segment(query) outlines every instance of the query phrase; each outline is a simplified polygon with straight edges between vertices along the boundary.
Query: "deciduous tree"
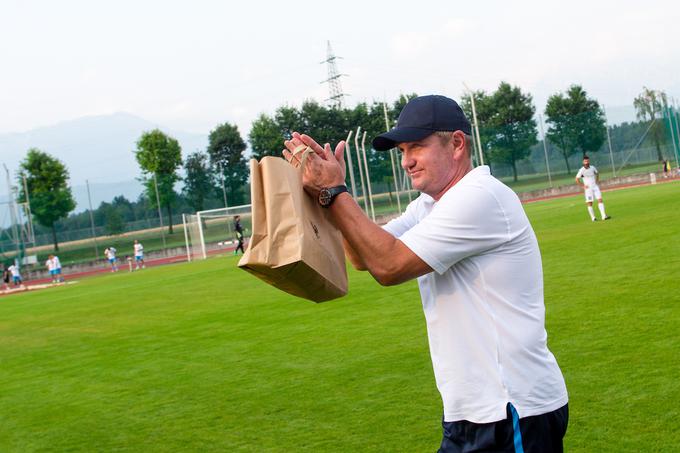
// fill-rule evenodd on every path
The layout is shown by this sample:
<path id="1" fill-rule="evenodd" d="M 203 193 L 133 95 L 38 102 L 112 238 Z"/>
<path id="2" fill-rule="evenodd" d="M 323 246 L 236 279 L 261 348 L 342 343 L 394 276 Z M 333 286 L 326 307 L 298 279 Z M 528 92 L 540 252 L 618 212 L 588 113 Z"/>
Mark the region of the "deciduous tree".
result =
<path id="1" fill-rule="evenodd" d="M 229 123 L 225 123 L 216 127 L 209 135 L 209 144 L 207 150 L 211 164 L 225 179 L 225 184 L 229 202 L 232 205 L 244 203 L 246 190 L 246 184 L 248 177 L 248 170 L 244 153 L 246 145 L 239 132 L 238 127 Z"/>
<path id="2" fill-rule="evenodd" d="M 529 155 L 531 146 L 537 143 L 537 136 L 536 123 L 533 118 L 535 111 L 531 94 L 521 92 L 520 87 L 514 87 L 505 82 L 501 82 L 498 88 L 493 94 L 489 95 L 482 91 L 475 92 L 475 104 L 480 131 L 480 138 L 484 154 L 492 162 L 502 162 L 510 165 L 513 171 L 513 180 L 517 180 L 516 162 Z M 463 108 L 472 121 L 469 95 L 463 97 Z"/>
<path id="3" fill-rule="evenodd" d="M 59 251 L 55 226 L 55 222 L 66 217 L 76 206 L 71 190 L 68 184 L 69 174 L 65 165 L 56 158 L 36 148 L 31 148 L 28 152 L 26 158 L 20 163 L 20 177 L 25 175 L 32 215 L 38 223 L 52 230 L 54 250 Z M 23 184 L 19 184 L 21 199 L 26 200 Z"/>
<path id="4" fill-rule="evenodd" d="M 554 94 L 548 99 L 545 111 L 547 126 L 546 136 L 549 140 L 558 146 L 566 164 L 567 173 L 571 173 L 568 157 L 578 152 L 585 154 L 599 150 L 605 139 L 606 130 L 604 113 L 597 100 L 590 98 L 580 85 L 572 85 L 565 94 L 559 93 Z"/>
<path id="5" fill-rule="evenodd" d="M 634 105 L 636 109 L 638 119 L 653 122 L 650 126 L 649 133 L 655 145 L 657 156 L 659 162 L 663 161 L 663 155 L 660 148 L 661 143 L 665 138 L 664 124 L 660 118 L 663 113 L 663 109 L 667 104 L 667 96 L 665 92 L 656 90 L 652 90 L 644 86 L 642 93 L 634 99 Z"/>
<path id="6" fill-rule="evenodd" d="M 169 233 L 173 234 L 172 208 L 176 200 L 176 194 L 174 190 L 175 183 L 180 180 L 177 170 L 182 164 L 180 145 L 177 140 L 156 129 L 151 131 L 143 133 L 137 143 L 136 158 L 144 174 L 143 181 L 146 191 L 147 197 L 153 206 L 156 206 L 156 186 L 154 182 L 154 175 L 157 184 L 159 197 L 161 206 L 165 207 L 167 213 Z"/>
<path id="7" fill-rule="evenodd" d="M 200 211 L 205 209 L 205 201 L 215 189 L 215 179 L 209 163 L 209 156 L 205 153 L 198 151 L 189 155 L 184 162 L 185 175 L 183 192 L 189 205 L 196 211 Z"/>

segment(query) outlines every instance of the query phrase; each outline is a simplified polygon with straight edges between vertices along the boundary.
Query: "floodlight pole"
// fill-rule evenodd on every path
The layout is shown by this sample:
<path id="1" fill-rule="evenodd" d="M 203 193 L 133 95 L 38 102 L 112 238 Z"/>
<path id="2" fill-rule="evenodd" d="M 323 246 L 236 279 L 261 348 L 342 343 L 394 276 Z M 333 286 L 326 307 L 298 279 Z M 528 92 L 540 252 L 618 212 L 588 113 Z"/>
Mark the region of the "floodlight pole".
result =
<path id="1" fill-rule="evenodd" d="M 228 208 L 227 195 L 226 196 L 225 179 L 222 164 L 220 163 L 218 164 L 220 175 L 221 183 L 223 195 L 223 199 L 225 208 Z"/>
<path id="2" fill-rule="evenodd" d="M 352 196 L 357 197 L 356 187 L 354 174 L 353 169 L 352 157 L 351 152 L 350 141 L 353 131 L 350 130 L 347 137 L 346 142 L 346 148 L 347 148 L 345 153 L 347 157 L 347 164 L 349 168 L 350 179 L 352 192 Z"/>
<path id="3" fill-rule="evenodd" d="M 677 160 L 678 152 L 678 151 L 676 139 L 676 134 L 674 130 L 673 124 L 673 120 L 672 118 L 673 116 L 671 108 L 666 105 L 665 108 L 668 115 L 668 118 L 671 135 L 671 139 L 673 143 L 674 156 L 676 157 L 676 166 L 678 162 Z"/>
<path id="4" fill-rule="evenodd" d="M 676 102 L 675 98 L 673 98 L 673 102 L 675 109 L 675 110 L 673 114 L 675 121 L 675 126 L 676 136 L 678 140 L 680 144 L 680 132 L 678 122 L 677 102 Z M 680 168 L 680 164 L 679 157 L 680 152 L 676 151 L 676 156 L 675 154 L 676 162 L 676 168 Z"/>
<path id="5" fill-rule="evenodd" d="M 164 227 L 162 217 L 161 207 L 159 194 L 157 182 L 157 177 L 155 172 L 153 175 L 154 182 L 155 192 L 157 203 L 159 218 L 160 227 L 162 239 L 164 253 L 168 252 L 166 248 L 166 243 L 164 231 Z"/>
<path id="6" fill-rule="evenodd" d="M 478 161 L 478 157 L 476 141 L 475 135 L 474 133 L 471 135 L 472 139 L 472 144 L 474 152 L 471 154 L 471 158 L 473 167 L 475 167 L 479 165 Z"/>
<path id="7" fill-rule="evenodd" d="M 606 127 L 606 131 L 607 135 L 608 145 L 610 156 L 611 165 L 612 167 L 613 177 L 616 177 L 616 172 L 613 155 L 613 151 L 611 143 L 610 132 L 610 128 L 607 124 Z"/>
<path id="8" fill-rule="evenodd" d="M 549 165 L 549 164 L 546 141 L 546 136 L 544 132 L 543 121 L 543 117 L 539 113 L 539 123 L 542 137 L 544 153 L 549 184 L 551 188 L 553 187 Z"/>
<path id="9" fill-rule="evenodd" d="M 364 167 L 365 171 L 368 190 L 368 194 L 370 203 L 371 215 L 372 220 L 375 222 L 375 214 L 373 201 L 372 197 L 372 193 L 370 177 L 365 147 L 365 143 L 366 137 L 367 132 L 365 130 L 363 133 L 361 145 L 364 163 Z"/>
<path id="10" fill-rule="evenodd" d="M 86 180 L 86 185 L 88 198 L 89 212 L 90 223 L 92 235 L 94 243 L 96 257 L 97 261 L 99 259 L 98 246 L 97 242 L 93 216 L 93 211 L 90 191 L 89 180 Z"/>
<path id="11" fill-rule="evenodd" d="M 395 150 L 393 147 L 390 151 L 390 156 L 392 168 L 393 178 L 396 194 L 397 204 L 399 213 L 401 213 L 400 193 L 395 162 Z M 386 130 L 387 131 L 391 130 L 390 126 L 387 111 L 386 103 L 383 101 L 383 108 Z"/>
<path id="12" fill-rule="evenodd" d="M 225 185 L 225 178 L 222 165 L 220 162 L 218 165 L 220 170 L 221 180 L 225 209 L 229 210 L 228 209 L 227 197 Z M 231 231 L 231 226 L 229 222 L 230 221 L 227 221 L 227 225 L 229 234 L 231 237 L 232 232 Z"/>
<path id="13" fill-rule="evenodd" d="M 8 191 L 9 201 L 9 207 L 12 226 L 12 232 L 17 252 L 17 257 L 21 256 L 20 255 L 20 240 L 17 227 L 17 219 L 16 212 L 14 208 L 14 205 L 16 201 L 13 196 L 13 189 L 11 183 L 10 175 L 7 166 L 3 163 L 4 168 L 6 173 L 6 179 Z"/>
<path id="14" fill-rule="evenodd" d="M 35 245 L 35 238 L 33 225 L 32 220 L 32 214 L 30 204 L 30 199 L 29 192 L 27 186 L 27 181 L 26 176 L 22 173 L 22 177 L 26 201 L 27 221 L 27 225 L 28 231 L 29 241 Z"/>
<path id="15" fill-rule="evenodd" d="M 361 126 L 359 126 L 356 131 L 354 139 L 355 143 L 355 150 L 357 158 L 360 176 L 361 185 L 362 189 L 362 194 L 364 198 L 364 208 L 367 215 L 369 213 L 367 195 L 362 165 L 358 138 L 361 130 Z"/>
<path id="16" fill-rule="evenodd" d="M 463 83 L 464 87 L 468 92 L 470 96 L 473 118 L 473 123 L 476 136 L 477 145 L 478 149 L 478 156 L 480 165 L 484 165 L 483 152 L 482 152 L 480 135 L 479 132 L 479 128 L 476 114 L 476 110 L 474 98 L 474 94 L 464 82 Z"/>

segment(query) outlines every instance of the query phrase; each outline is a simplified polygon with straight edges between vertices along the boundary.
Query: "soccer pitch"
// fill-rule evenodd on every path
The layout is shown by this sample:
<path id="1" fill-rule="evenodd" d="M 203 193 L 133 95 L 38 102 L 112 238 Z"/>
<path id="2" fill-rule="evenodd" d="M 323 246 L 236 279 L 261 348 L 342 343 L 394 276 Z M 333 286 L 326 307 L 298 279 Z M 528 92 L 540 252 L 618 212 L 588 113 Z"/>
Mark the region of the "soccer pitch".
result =
<path id="1" fill-rule="evenodd" d="M 209 260 L 87 279 L 73 285 L 0 298 L 0 452 L 194 451 L 328 451 L 435 452 L 441 439 L 441 401 L 434 384 L 421 305 L 415 282 L 382 289 L 366 274 L 350 271 L 350 294 L 345 298 L 317 305 L 276 291 L 236 268 L 237 257 L 221 256 Z M 563 370 L 570 395 L 570 421 L 564 447 L 571 452 L 677 451 L 680 440 L 680 239 L 680 182 L 607 192 L 603 195 L 611 221 L 590 223 L 581 195 L 525 205 L 537 234 L 543 257 L 549 345 Z"/>

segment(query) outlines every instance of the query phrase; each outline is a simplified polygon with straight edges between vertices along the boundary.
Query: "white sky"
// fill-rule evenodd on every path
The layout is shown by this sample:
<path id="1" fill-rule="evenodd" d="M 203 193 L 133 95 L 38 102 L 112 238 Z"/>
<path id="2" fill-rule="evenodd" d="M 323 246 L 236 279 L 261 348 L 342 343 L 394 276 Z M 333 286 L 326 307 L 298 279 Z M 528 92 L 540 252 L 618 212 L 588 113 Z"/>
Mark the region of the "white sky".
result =
<path id="1" fill-rule="evenodd" d="M 0 0 L 0 133 L 18 132 L 83 116 L 126 111 L 176 130 L 205 133 L 223 121 L 236 122 L 245 138 L 253 119 L 261 112 L 271 113 L 283 103 L 298 105 L 306 98 L 326 99 L 325 66 L 326 40 L 330 40 L 339 59 L 339 71 L 350 75 L 342 80 L 349 103 L 396 98 L 401 92 L 440 93 L 459 99 L 465 81 L 471 88 L 493 90 L 503 79 L 531 93 L 540 112 L 548 96 L 577 82 L 607 107 L 630 105 L 644 84 L 680 98 L 680 40 L 676 39 L 680 20 L 680 3 L 672 1 L 466 1 L 391 1 L 387 2 L 255 1 L 56 1 Z"/>

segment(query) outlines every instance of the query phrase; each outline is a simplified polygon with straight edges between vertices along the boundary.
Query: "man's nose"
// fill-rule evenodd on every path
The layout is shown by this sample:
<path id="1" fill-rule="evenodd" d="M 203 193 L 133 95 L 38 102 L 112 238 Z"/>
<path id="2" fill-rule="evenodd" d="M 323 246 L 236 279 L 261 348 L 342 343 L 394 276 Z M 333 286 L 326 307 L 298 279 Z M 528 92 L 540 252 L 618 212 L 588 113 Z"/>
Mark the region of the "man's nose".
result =
<path id="1" fill-rule="evenodd" d="M 401 157 L 401 166 L 406 170 L 412 166 L 413 166 L 413 160 L 409 153 L 405 152 L 402 152 Z"/>

